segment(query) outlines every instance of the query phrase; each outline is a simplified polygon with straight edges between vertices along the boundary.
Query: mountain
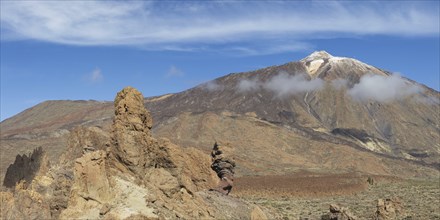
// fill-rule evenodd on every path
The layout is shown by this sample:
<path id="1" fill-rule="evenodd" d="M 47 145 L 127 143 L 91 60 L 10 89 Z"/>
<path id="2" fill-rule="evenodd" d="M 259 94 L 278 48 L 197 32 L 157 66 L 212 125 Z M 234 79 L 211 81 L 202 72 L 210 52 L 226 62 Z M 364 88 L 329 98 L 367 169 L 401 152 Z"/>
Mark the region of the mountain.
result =
<path id="1" fill-rule="evenodd" d="M 249 72 L 229 74 L 180 93 L 145 98 L 144 104 L 151 111 L 155 125 L 152 132 L 157 136 L 169 138 L 172 142 L 185 147 L 194 147 L 208 153 L 216 139 L 234 145 L 238 165 L 237 176 L 286 174 L 304 170 L 328 173 L 358 172 L 381 175 L 394 175 L 402 177 L 432 177 L 438 175 L 440 150 L 440 117 L 439 113 L 440 93 L 416 82 L 350 58 L 332 56 L 324 51 L 317 51 L 299 61 Z M 65 149 L 68 136 L 76 126 L 95 126 L 109 132 L 113 117 L 113 103 L 90 101 L 47 101 L 0 123 L 2 159 L 0 165 L 2 177 L 17 154 L 27 153 L 40 146 L 46 150 L 50 159 L 56 161 Z"/>

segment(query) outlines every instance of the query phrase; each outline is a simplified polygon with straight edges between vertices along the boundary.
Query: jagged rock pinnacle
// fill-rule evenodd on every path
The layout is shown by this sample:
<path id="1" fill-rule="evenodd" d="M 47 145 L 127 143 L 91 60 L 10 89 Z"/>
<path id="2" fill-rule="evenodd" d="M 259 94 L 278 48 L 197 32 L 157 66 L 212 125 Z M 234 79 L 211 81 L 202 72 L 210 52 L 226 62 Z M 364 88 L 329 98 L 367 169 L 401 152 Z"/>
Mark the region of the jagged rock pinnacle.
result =
<path id="1" fill-rule="evenodd" d="M 115 125 L 121 125 L 130 130 L 141 131 L 148 132 L 152 127 L 153 123 L 152 118 L 149 112 L 145 108 L 143 102 L 144 97 L 139 91 L 132 87 L 126 87 L 118 93 L 116 97 L 114 102 L 115 108 Z"/>

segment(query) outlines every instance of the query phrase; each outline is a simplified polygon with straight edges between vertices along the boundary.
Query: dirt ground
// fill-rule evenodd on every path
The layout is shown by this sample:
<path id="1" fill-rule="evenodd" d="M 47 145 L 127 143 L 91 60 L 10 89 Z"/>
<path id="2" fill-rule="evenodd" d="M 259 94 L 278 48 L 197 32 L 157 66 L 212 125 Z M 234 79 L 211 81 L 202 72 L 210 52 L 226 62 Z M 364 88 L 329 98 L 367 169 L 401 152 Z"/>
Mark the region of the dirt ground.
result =
<path id="1" fill-rule="evenodd" d="M 236 178 L 232 196 L 240 197 L 248 201 L 273 210 L 281 214 L 281 218 L 286 219 L 320 219 L 321 216 L 328 212 L 330 204 L 339 204 L 349 209 L 354 215 L 360 219 L 371 219 L 376 209 L 376 203 L 377 199 L 398 198 L 403 202 L 404 211 L 402 219 L 440 219 L 440 180 L 407 180 L 384 176 L 370 176 L 357 174 L 353 173 L 349 174 L 334 174 L 330 175 L 303 173 L 290 175 L 282 176 L 253 176 Z M 369 176 L 375 181 L 372 185 L 367 182 Z"/>

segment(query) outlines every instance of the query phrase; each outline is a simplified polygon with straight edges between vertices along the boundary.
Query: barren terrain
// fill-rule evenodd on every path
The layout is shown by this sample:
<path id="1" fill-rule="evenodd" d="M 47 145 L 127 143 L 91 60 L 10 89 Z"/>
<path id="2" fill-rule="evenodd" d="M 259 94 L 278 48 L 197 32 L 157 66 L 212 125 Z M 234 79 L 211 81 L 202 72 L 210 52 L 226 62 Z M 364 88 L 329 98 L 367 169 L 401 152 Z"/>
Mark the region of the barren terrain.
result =
<path id="1" fill-rule="evenodd" d="M 328 212 L 330 204 L 338 204 L 349 209 L 354 215 L 361 219 L 371 219 L 376 209 L 376 203 L 378 199 L 395 198 L 399 198 L 403 203 L 404 213 L 403 215 L 405 219 L 440 219 L 440 184 L 438 179 L 423 180 L 417 179 L 406 180 L 389 176 L 366 176 L 352 173 L 331 175 L 325 174 L 300 173 L 291 175 L 277 176 L 243 177 L 237 178 L 235 191 L 231 195 L 239 197 L 256 204 L 270 209 L 274 209 L 281 215 L 283 219 L 320 219 L 320 217 Z M 371 186 L 367 181 L 369 177 L 373 178 L 374 182 Z"/>

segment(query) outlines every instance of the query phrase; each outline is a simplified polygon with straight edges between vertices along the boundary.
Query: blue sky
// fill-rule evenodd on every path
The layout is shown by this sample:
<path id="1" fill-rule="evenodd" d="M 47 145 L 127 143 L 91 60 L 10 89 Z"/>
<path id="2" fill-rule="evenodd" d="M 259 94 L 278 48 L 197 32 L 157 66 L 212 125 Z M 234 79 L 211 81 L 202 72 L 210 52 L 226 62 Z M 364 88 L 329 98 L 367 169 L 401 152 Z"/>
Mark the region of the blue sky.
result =
<path id="1" fill-rule="evenodd" d="M 182 91 L 212 79 L 234 72 L 248 71 L 301 59 L 316 50 L 325 50 L 335 56 L 353 57 L 367 63 L 402 75 L 439 90 L 439 57 L 440 7 L 438 1 L 387 1 L 383 2 L 289 1 L 266 2 L 262 1 L 169 1 L 165 2 L 145 1 L 112 2 L 108 1 L 67 1 L 63 2 L 47 1 L 27 1 L 23 2 L 1 1 L 1 121 L 45 100 L 90 100 L 112 100 L 116 92 L 128 85 L 136 87 L 146 96 L 151 96 Z"/>

